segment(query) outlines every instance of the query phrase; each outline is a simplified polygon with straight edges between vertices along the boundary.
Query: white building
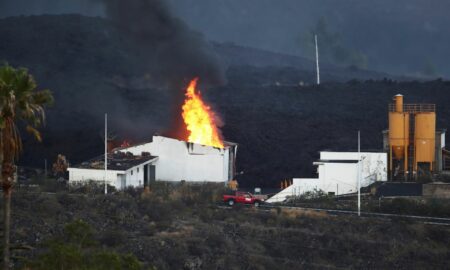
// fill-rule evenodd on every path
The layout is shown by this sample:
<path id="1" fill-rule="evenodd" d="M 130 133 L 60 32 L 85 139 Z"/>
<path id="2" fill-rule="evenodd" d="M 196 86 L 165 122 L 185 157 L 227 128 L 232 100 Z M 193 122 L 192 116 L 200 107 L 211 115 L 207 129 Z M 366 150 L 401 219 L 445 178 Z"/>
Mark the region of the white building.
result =
<path id="1" fill-rule="evenodd" d="M 107 181 L 112 185 L 119 189 L 129 186 L 136 187 L 146 185 L 153 181 L 170 181 L 177 182 L 183 180 L 189 182 L 226 182 L 232 180 L 235 174 L 235 162 L 237 150 L 237 145 L 233 143 L 225 142 L 225 148 L 219 148 L 197 144 L 160 136 L 153 136 L 152 142 L 142 144 L 120 149 L 116 149 L 113 153 L 108 155 L 108 170 Z M 69 169 L 69 183 L 92 181 L 104 181 L 104 167 L 103 162 L 104 156 L 102 156 Z"/>
<path id="2" fill-rule="evenodd" d="M 144 185 L 144 181 L 149 181 L 152 177 L 152 175 L 154 164 L 158 159 L 158 157 L 147 155 L 136 156 L 120 152 L 118 153 L 108 154 L 108 166 L 106 174 L 108 184 L 117 188 L 118 189 L 122 189 L 128 186 L 140 186 Z M 105 180 L 104 159 L 104 155 L 98 157 L 82 163 L 76 166 L 68 168 L 69 174 L 69 184 L 82 183 L 93 181 L 103 184 Z"/>
<path id="3" fill-rule="evenodd" d="M 284 201 L 288 196 L 298 196 L 310 191 L 321 190 L 328 194 L 340 195 L 353 193 L 357 192 L 358 180 L 358 176 L 361 175 L 361 187 L 366 187 L 377 181 L 387 181 L 387 153 L 351 152 L 320 152 L 320 160 L 312 164 L 317 165 L 318 178 L 294 178 L 292 185 L 270 198 L 267 202 L 271 203 Z"/>

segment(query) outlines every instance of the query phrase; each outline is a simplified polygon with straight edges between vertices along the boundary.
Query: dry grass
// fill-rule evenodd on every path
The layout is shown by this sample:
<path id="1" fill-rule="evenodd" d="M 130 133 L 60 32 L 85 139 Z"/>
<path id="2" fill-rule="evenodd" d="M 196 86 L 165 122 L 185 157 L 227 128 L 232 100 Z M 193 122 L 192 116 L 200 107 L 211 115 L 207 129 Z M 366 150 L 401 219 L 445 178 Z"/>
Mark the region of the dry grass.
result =
<path id="1" fill-rule="evenodd" d="M 161 237 L 165 237 L 170 238 L 174 237 L 178 238 L 185 237 L 191 237 L 194 231 L 194 227 L 190 225 L 187 226 L 184 226 L 177 229 L 178 230 L 170 231 L 163 231 L 159 232 L 154 236 Z"/>
<path id="2" fill-rule="evenodd" d="M 330 216 L 325 212 L 321 211 L 310 210 L 300 209 L 288 209 L 284 208 L 280 210 L 272 210 L 273 213 L 278 213 L 288 218 L 295 219 L 302 217 L 317 218 L 326 218 Z"/>

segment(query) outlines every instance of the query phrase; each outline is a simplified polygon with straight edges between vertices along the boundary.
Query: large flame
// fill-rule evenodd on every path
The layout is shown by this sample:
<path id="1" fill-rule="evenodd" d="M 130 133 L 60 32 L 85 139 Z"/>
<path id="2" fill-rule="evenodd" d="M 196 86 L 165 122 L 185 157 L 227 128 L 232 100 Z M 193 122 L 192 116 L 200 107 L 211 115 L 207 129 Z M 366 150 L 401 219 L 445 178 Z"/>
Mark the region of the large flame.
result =
<path id="1" fill-rule="evenodd" d="M 222 148 L 224 147 L 220 134 L 215 122 L 216 116 L 209 106 L 205 104 L 201 97 L 200 93 L 196 93 L 196 89 L 198 78 L 194 78 L 190 83 L 186 92 L 186 99 L 182 107 L 182 116 L 189 132 L 188 141 L 195 143 Z"/>

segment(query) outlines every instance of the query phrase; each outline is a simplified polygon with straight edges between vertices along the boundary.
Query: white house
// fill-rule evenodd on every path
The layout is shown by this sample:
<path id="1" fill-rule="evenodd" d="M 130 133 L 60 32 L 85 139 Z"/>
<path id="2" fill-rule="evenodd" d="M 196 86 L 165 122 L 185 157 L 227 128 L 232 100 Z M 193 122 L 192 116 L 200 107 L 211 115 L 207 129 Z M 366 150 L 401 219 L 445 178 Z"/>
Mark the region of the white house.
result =
<path id="1" fill-rule="evenodd" d="M 116 153 L 108 154 L 108 167 L 106 172 L 106 176 L 108 184 L 117 188 L 118 189 L 122 189 L 128 186 L 140 186 L 154 178 L 154 163 L 157 161 L 158 157 L 147 155 L 136 156 L 117 151 Z M 105 179 L 104 160 L 104 155 L 98 157 L 82 163 L 76 166 L 68 168 L 69 174 L 69 183 L 71 184 L 92 181 L 104 183 Z"/>
<path id="2" fill-rule="evenodd" d="M 387 181 L 387 153 L 351 152 L 320 152 L 320 160 L 312 164 L 317 165 L 318 178 L 294 178 L 292 185 L 270 198 L 267 202 L 271 203 L 284 201 L 288 196 L 298 196 L 309 191 L 321 190 L 329 194 L 340 195 L 353 193 L 357 192 L 358 180 L 358 176 L 361 175 L 361 187 L 366 187 L 377 181 Z"/>
<path id="3" fill-rule="evenodd" d="M 155 175 L 156 181 L 179 181 L 184 180 L 190 182 L 226 182 L 232 180 L 235 174 L 235 162 L 237 151 L 237 144 L 225 142 L 225 148 L 220 148 L 192 143 L 162 136 L 153 136 L 152 142 L 121 149 L 122 152 L 130 152 L 137 156 L 143 152 L 147 152 L 159 158 L 155 163 L 156 170 Z"/>
<path id="4" fill-rule="evenodd" d="M 151 142 L 124 148 L 115 149 L 113 153 L 108 154 L 108 168 L 107 181 L 112 185 L 119 189 L 129 186 L 143 186 L 148 184 L 153 181 L 168 181 L 175 182 L 183 180 L 189 182 L 226 182 L 232 180 L 235 175 L 235 162 L 237 151 L 237 145 L 229 142 L 225 142 L 225 148 L 220 148 L 201 145 L 161 136 L 153 136 Z M 104 181 L 104 156 L 102 156 L 68 169 L 69 173 L 69 183 L 93 181 Z"/>

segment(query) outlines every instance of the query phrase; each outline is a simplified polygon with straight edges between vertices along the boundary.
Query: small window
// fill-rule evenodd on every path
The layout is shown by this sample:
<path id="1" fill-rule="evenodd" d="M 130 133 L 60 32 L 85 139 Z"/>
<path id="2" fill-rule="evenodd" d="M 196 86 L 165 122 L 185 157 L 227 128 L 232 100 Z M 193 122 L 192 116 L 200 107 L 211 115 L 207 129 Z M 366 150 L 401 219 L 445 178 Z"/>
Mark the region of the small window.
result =
<path id="1" fill-rule="evenodd" d="M 137 169 L 137 173 L 139 173 L 139 166 Z"/>
<path id="2" fill-rule="evenodd" d="M 133 170 L 131 170 L 131 175 L 133 175 Z"/>

